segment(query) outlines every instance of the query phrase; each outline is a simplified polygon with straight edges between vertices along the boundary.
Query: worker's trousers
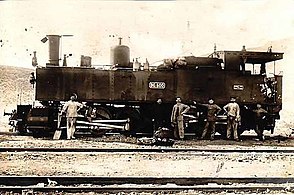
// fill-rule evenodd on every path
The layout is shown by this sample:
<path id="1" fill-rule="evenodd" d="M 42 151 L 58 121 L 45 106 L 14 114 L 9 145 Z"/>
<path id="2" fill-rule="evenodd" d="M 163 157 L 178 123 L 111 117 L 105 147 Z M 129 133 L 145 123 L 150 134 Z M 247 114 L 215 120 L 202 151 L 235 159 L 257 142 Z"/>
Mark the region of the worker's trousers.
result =
<path id="1" fill-rule="evenodd" d="M 228 116 L 227 125 L 227 138 L 230 139 L 231 139 L 232 129 L 233 131 L 234 139 L 237 140 L 238 140 L 238 135 L 237 131 L 238 123 L 236 120 L 236 117 L 230 116 Z"/>
<path id="2" fill-rule="evenodd" d="M 75 138 L 74 137 L 75 129 L 76 121 L 76 117 L 68 117 L 67 120 L 67 139 Z"/>

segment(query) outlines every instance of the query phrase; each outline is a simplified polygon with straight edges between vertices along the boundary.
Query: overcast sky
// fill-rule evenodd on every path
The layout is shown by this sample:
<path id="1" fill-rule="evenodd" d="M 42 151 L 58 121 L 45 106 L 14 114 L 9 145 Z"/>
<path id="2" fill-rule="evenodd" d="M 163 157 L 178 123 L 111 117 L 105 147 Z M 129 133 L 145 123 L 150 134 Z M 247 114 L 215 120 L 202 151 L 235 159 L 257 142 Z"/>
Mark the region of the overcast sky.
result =
<path id="1" fill-rule="evenodd" d="M 221 0 L 211 1 L 207 0 L 191 1 L 109 1 L 54 1 L 0 1 L 0 38 L 1 42 L 0 53 L 0 64 L 18 66 L 31 67 L 31 59 L 33 51 L 37 51 L 39 64 L 45 64 L 48 60 L 48 42 L 44 44 L 40 40 L 45 36 L 50 34 L 65 35 L 73 35 L 73 37 L 62 37 L 62 54 L 72 53 L 74 55 L 68 61 L 74 65 L 79 63 L 80 55 L 87 55 L 92 56 L 94 64 L 108 64 L 110 60 L 110 47 L 118 44 L 118 37 L 123 37 L 123 43 L 131 47 L 131 58 L 139 57 L 143 59 L 148 58 L 151 63 L 167 57 L 189 54 L 199 56 L 212 52 L 215 42 L 218 50 L 240 50 L 244 44 L 248 48 L 262 47 L 266 50 L 270 43 L 292 38 L 294 30 L 294 1 L 241 1 L 233 0 L 229 1 Z M 275 49 L 284 49 L 279 44 Z"/>
<path id="2" fill-rule="evenodd" d="M 80 55 L 87 55 L 92 57 L 92 64 L 110 64 L 110 47 L 118 44 L 118 37 L 123 37 L 123 44 L 128 45 L 131 51 L 131 59 L 139 57 L 143 60 L 147 58 L 152 63 L 164 58 L 185 55 L 203 56 L 213 52 L 214 43 L 217 45 L 217 50 L 240 50 L 244 44 L 247 49 L 266 51 L 269 46 L 273 45 L 273 51 L 284 52 L 284 59 L 276 63 L 277 69 L 284 72 L 284 99 L 286 103 L 294 97 L 294 91 L 292 85 L 294 81 L 294 70 L 293 66 L 294 52 L 294 0 L 284 0 L 280 1 L 274 0 L 270 1 L 262 0 L 250 1 L 227 0 L 169 1 L 59 1 L 0 1 L 0 65 L 7 65 L 27 67 L 31 67 L 31 60 L 33 51 L 37 51 L 38 63 L 44 66 L 48 59 L 48 42 L 44 43 L 40 41 L 44 36 L 52 34 L 61 35 L 74 35 L 70 37 L 62 37 L 61 54 L 74 54 L 68 58 L 68 65 L 73 66 L 80 64 Z M 291 102 L 286 108 L 294 108 Z"/>

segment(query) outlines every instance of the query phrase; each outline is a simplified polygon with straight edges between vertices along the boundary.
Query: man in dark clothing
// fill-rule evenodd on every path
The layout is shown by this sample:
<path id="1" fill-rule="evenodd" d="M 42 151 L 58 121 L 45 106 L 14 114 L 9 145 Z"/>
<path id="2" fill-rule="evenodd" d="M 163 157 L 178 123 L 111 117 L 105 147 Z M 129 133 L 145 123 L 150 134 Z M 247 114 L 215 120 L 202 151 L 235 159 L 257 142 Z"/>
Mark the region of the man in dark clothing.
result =
<path id="1" fill-rule="evenodd" d="M 201 139 L 204 139 L 209 129 L 211 130 L 210 133 L 210 140 L 214 140 L 215 132 L 215 124 L 217 117 L 216 118 L 217 114 L 221 111 L 221 108 L 217 105 L 215 104 L 213 99 L 209 99 L 208 104 L 198 104 L 207 107 L 207 115 L 206 120 L 207 120 L 202 134 Z M 195 101 L 194 104 L 197 104 Z"/>
<path id="2" fill-rule="evenodd" d="M 164 104 L 163 106 L 162 100 L 163 99 L 159 98 L 154 106 L 153 111 L 153 117 L 154 127 L 154 131 L 157 131 L 159 127 L 164 127 L 166 122 L 165 116 L 166 114 L 166 108 Z"/>
<path id="3" fill-rule="evenodd" d="M 257 134 L 260 141 L 263 141 L 264 139 L 263 134 L 265 122 L 266 115 L 268 112 L 264 109 L 262 108 L 260 104 L 257 104 L 257 108 L 254 110 L 253 111 L 255 114 L 255 119 L 256 129 L 255 129 Z"/>

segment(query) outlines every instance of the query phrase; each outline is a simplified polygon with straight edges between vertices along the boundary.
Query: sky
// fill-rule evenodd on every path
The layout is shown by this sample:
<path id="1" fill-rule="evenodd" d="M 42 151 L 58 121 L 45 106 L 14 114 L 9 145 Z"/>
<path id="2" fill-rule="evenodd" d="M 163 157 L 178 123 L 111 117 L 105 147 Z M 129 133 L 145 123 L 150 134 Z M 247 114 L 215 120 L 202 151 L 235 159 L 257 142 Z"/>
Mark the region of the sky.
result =
<path id="1" fill-rule="evenodd" d="M 130 47 L 131 58 L 138 58 L 144 62 L 146 57 L 151 64 L 166 58 L 187 55 L 204 56 L 213 52 L 214 44 L 216 44 L 218 50 L 241 50 L 244 44 L 248 50 L 254 50 L 267 51 L 268 46 L 273 46 L 273 52 L 284 52 L 284 59 L 276 62 L 277 72 L 283 72 L 284 78 L 284 96 L 286 101 L 291 100 L 294 95 L 291 84 L 294 79 L 293 59 L 294 55 L 294 0 L 284 0 L 280 1 L 272 0 L 208 0 L 186 1 L 78 1 L 73 0 L 69 1 L 48 1 L 0 1 L 0 65 L 8 65 L 32 68 L 31 62 L 33 51 L 36 51 L 39 65 L 44 65 L 48 60 L 48 42 L 42 44 L 40 40 L 47 35 L 74 35 L 70 37 L 62 37 L 61 54 L 73 54 L 67 60 L 69 66 L 75 66 L 79 64 L 81 55 L 91 56 L 93 65 L 110 64 L 110 48 L 118 44 L 118 37 L 123 37 L 122 43 Z"/>
<path id="2" fill-rule="evenodd" d="M 123 43 L 131 48 L 131 58 L 148 58 L 151 63 L 165 58 L 187 54 L 192 54 L 198 56 L 205 55 L 212 52 L 215 43 L 218 50 L 240 50 L 244 44 L 248 48 L 262 47 L 266 50 L 269 42 L 275 42 L 292 37 L 294 26 L 294 11 L 294 1 L 246 1 L 220 0 L 212 1 L 206 0 L 188 1 L 97 1 L 0 1 L 0 40 L 2 40 L 0 50 L 0 64 L 29 67 L 31 66 L 31 59 L 33 51 L 37 51 L 37 56 L 40 66 L 48 61 L 48 42 L 43 44 L 40 40 L 47 35 L 53 34 L 62 35 L 74 35 L 70 37 L 62 37 L 61 54 L 74 54 L 68 60 L 73 66 L 79 63 L 81 55 L 87 55 L 92 57 L 93 64 L 110 64 L 110 47 L 118 44 L 118 37 L 123 37 Z M 284 48 L 273 48 L 274 50 Z"/>

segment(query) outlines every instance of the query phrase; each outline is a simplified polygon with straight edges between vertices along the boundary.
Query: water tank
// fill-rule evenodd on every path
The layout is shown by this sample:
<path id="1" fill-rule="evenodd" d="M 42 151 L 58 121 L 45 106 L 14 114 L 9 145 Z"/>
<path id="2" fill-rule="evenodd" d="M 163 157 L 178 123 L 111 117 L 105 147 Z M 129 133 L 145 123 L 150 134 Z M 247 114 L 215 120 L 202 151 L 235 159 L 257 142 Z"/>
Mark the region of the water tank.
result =
<path id="1" fill-rule="evenodd" d="M 118 67 L 124 67 L 128 68 L 131 67 L 130 64 L 130 50 L 128 46 L 122 45 L 121 44 L 121 39 L 123 38 L 119 38 L 119 45 L 115 46 L 116 47 L 111 48 L 111 58 L 110 60 L 112 65 L 114 65 Z"/>

